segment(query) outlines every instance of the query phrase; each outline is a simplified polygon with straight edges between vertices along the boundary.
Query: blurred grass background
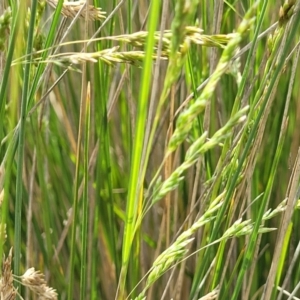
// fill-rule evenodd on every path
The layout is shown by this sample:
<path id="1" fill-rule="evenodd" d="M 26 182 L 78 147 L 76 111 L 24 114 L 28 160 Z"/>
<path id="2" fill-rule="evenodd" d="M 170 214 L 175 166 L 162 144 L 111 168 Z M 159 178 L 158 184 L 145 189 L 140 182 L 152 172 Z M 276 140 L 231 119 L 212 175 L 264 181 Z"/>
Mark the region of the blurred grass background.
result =
<path id="1" fill-rule="evenodd" d="M 102 9 L 103 14 L 91 17 L 93 8 L 86 10 L 84 2 L 42 1 L 3 1 L 0 5 L 0 73 L 1 79 L 0 100 L 1 222 L 6 225 L 6 239 L 2 234 L 1 254 L 14 247 L 14 274 L 18 275 L 33 266 L 45 273 L 48 283 L 57 290 L 60 299 L 222 299 L 299 299 L 299 290 L 299 179 L 300 110 L 299 89 L 299 1 L 167 1 L 89 1 L 91 6 Z M 33 295 L 19 291 L 25 299 L 32 299 Z M 275 213 L 267 220 L 268 209 Z M 204 222 L 193 227 L 205 215 Z M 183 232 L 186 236 L 174 243 Z M 219 209 L 207 215 L 215 206 Z"/>

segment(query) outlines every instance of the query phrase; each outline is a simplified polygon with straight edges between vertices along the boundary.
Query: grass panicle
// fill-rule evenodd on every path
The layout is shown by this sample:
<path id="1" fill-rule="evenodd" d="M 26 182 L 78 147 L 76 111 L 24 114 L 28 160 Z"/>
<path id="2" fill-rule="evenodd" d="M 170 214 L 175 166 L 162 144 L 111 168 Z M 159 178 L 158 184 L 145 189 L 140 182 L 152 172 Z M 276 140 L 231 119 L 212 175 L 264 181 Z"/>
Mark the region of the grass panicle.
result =
<path id="1" fill-rule="evenodd" d="M 215 90 L 215 88 L 221 77 L 226 71 L 231 59 L 234 55 L 242 39 L 242 38 L 253 24 L 255 19 L 255 14 L 258 3 L 256 2 L 251 8 L 251 9 L 245 16 L 245 17 L 239 26 L 237 30 L 237 34 L 232 38 L 224 50 L 221 57 L 216 69 L 210 78 L 208 82 L 200 96 L 196 99 L 194 103 L 187 108 L 184 112 L 180 114 L 177 120 L 176 124 L 176 128 L 174 133 L 170 140 L 168 147 L 168 151 L 171 152 L 175 151 L 180 144 L 184 141 L 190 131 L 192 127 L 193 122 L 198 115 L 203 111 L 207 102 L 212 96 Z"/>
<path id="2" fill-rule="evenodd" d="M 87 9 L 86 6 L 86 1 L 85 1 L 79 0 L 81 1 L 63 1 L 63 5 L 62 8 L 61 13 L 64 17 L 71 18 L 71 19 L 76 17 L 79 12 L 79 17 L 85 19 L 86 17 L 86 13 L 88 16 L 88 20 L 92 21 L 105 19 L 106 15 L 107 14 L 100 9 L 102 8 L 98 8 L 92 5 L 88 5 Z M 49 5 L 55 9 L 56 9 L 58 2 L 58 0 L 46 0 L 46 1 Z"/>
<path id="3" fill-rule="evenodd" d="M 9 35 L 10 30 L 11 26 L 11 18 L 12 14 L 11 9 L 9 6 L 3 13 L 0 17 L 0 51 L 4 51 L 6 45 L 6 41 Z"/>
<path id="4" fill-rule="evenodd" d="M 29 268 L 22 276 L 18 276 L 14 275 L 11 268 L 12 254 L 12 249 L 11 249 L 6 259 L 4 258 L 2 265 L 2 270 L 0 280 L 0 289 L 1 299 L 5 299 L 10 300 L 17 299 L 17 296 L 20 296 L 18 292 L 15 288 L 13 284 L 14 281 L 20 281 L 22 285 L 29 288 L 35 295 L 39 297 L 39 299 L 43 299 L 56 300 L 58 295 L 56 291 L 52 288 L 48 286 L 44 278 L 44 276 L 41 272 L 37 271 L 33 268 Z"/>

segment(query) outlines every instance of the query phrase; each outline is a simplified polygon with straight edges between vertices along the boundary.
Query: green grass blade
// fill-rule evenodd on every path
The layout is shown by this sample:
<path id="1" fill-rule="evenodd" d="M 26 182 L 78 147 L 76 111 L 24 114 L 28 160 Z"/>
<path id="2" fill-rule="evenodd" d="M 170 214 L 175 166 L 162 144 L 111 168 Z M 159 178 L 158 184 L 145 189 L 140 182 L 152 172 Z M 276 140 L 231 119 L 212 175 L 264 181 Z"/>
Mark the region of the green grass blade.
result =
<path id="1" fill-rule="evenodd" d="M 20 116 L 20 130 L 18 142 L 17 170 L 16 187 L 15 215 L 15 238 L 14 245 L 15 249 L 14 272 L 19 275 L 20 271 L 21 245 L 21 231 L 22 217 L 23 195 L 23 185 L 22 181 L 23 169 L 24 152 L 25 134 L 26 108 L 28 101 L 29 78 L 30 74 L 30 64 L 26 64 L 24 71 L 24 81 L 22 89 L 21 109 Z M 32 0 L 31 10 L 30 21 L 27 40 L 27 45 L 26 54 L 30 56 L 32 52 L 35 18 L 37 7 L 37 0 Z M 26 11 L 23 5 L 18 8 Z"/>
<path id="2" fill-rule="evenodd" d="M 146 45 L 146 55 L 144 60 L 141 83 L 139 99 L 137 111 L 136 128 L 134 139 L 132 161 L 130 173 L 126 212 L 126 222 L 124 232 L 124 237 L 122 251 L 122 268 L 120 280 L 120 298 L 124 297 L 125 282 L 132 244 L 134 237 L 134 232 L 137 209 L 138 204 L 139 190 L 140 187 L 138 185 L 141 166 L 141 157 L 144 141 L 144 133 L 147 115 L 148 99 L 150 91 L 151 81 L 152 58 L 154 42 L 154 35 L 157 25 L 160 6 L 160 1 L 154 0 L 151 5 L 148 27 L 148 35 Z"/>

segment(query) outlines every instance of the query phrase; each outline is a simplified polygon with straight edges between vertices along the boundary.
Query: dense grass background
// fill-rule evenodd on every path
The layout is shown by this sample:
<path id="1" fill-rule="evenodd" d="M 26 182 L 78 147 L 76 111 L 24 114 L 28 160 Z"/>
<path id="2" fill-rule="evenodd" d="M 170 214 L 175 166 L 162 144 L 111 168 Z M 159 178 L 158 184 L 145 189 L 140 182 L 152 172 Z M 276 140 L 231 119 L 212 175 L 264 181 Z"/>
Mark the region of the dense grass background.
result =
<path id="1" fill-rule="evenodd" d="M 6 225 L 6 237 L 1 233 L 1 255 L 14 248 L 14 275 L 21 275 L 31 266 L 45 273 L 48 284 L 57 290 L 59 299 L 218 299 L 296 299 L 300 298 L 299 239 L 300 120 L 299 17 L 300 1 L 219 1 L 203 0 L 103 1 L 95 0 L 88 3 L 104 12 L 93 18 L 93 8 L 85 10 L 84 1 L 66 4 L 62 1 L 5 1 L 0 2 L 0 160 L 1 222 Z M 34 295 L 19 286 L 19 293 L 26 299 L 35 299 Z"/>

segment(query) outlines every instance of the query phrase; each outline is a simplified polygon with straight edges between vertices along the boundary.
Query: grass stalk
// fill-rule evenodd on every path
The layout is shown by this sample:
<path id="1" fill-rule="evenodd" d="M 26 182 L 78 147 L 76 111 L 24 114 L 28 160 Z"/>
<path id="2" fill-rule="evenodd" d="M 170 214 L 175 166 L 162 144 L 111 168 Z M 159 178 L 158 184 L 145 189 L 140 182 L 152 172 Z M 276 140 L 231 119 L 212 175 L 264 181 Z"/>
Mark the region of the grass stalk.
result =
<path id="1" fill-rule="evenodd" d="M 144 141 L 144 133 L 147 115 L 148 99 L 150 88 L 151 79 L 149 75 L 151 74 L 152 57 L 154 41 L 154 34 L 157 24 L 160 5 L 160 1 L 153 1 L 151 6 L 149 19 L 148 30 L 149 33 L 146 45 L 146 54 L 143 67 L 142 78 L 139 99 L 137 112 L 136 131 L 134 137 L 132 161 L 130 173 L 129 187 L 127 200 L 126 215 L 126 220 L 124 232 L 124 238 L 122 250 L 122 267 L 119 281 L 120 287 L 119 295 L 120 299 L 124 298 L 125 287 L 125 283 L 129 260 L 131 247 L 134 237 L 133 235 L 135 226 L 139 192 L 138 181 L 139 180 L 141 155 Z"/>
<path id="2" fill-rule="evenodd" d="M 258 215 L 256 221 L 253 233 L 251 235 L 249 244 L 245 253 L 242 268 L 243 272 L 240 272 L 237 280 L 236 287 L 232 296 L 232 299 L 237 299 L 240 289 L 242 281 L 245 271 L 248 267 L 249 263 L 249 259 L 252 255 L 254 249 L 255 243 L 257 236 L 259 225 L 265 209 L 271 188 L 274 179 L 275 173 L 280 156 L 283 144 L 283 137 L 280 138 L 275 157 L 270 176 L 270 180 L 268 184 L 266 192 L 262 201 Z M 277 67 L 272 78 L 267 92 L 265 98 L 266 100 L 270 95 L 273 87 L 277 78 L 281 71 L 284 64 L 284 60 L 283 58 L 286 53 L 291 42 L 292 41 L 297 29 L 297 24 L 294 23 L 292 26 L 291 31 L 286 44 L 284 46 L 282 53 L 282 58 L 278 62 Z M 263 105 L 261 109 L 259 114 L 263 114 Z"/>
<path id="3" fill-rule="evenodd" d="M 87 241 L 88 235 L 87 237 L 88 231 L 88 202 L 89 174 L 88 170 L 89 154 L 89 146 L 90 124 L 90 85 L 88 82 L 87 91 L 87 95 L 85 103 L 86 104 L 85 111 L 85 124 L 84 147 L 84 165 L 83 169 L 84 177 L 84 183 L 82 215 L 82 240 L 81 263 L 81 270 L 80 299 L 84 299 L 87 293 L 86 289 L 87 279 Z"/>
<path id="4" fill-rule="evenodd" d="M 23 170 L 24 152 L 25 134 L 26 109 L 28 100 L 28 93 L 30 78 L 30 71 L 31 65 L 26 65 L 24 71 L 24 81 L 22 89 L 21 109 L 20 116 L 20 131 L 18 139 L 17 169 L 16 186 L 15 216 L 15 237 L 14 246 L 15 251 L 14 270 L 15 274 L 20 275 L 21 244 L 21 229 L 22 217 L 23 195 L 23 184 L 22 182 Z M 37 7 L 37 0 L 32 1 L 30 20 L 27 41 L 26 54 L 29 55 L 32 53 L 34 28 L 36 11 Z M 25 7 L 23 4 L 19 9 L 26 11 Z"/>
<path id="5" fill-rule="evenodd" d="M 78 132 L 76 152 L 76 167 L 75 172 L 74 189 L 73 212 L 73 220 L 71 240 L 70 270 L 69 273 L 70 278 L 70 282 L 68 290 L 68 299 L 70 300 L 75 296 L 73 295 L 74 283 L 75 254 L 76 232 L 77 228 L 79 195 L 80 177 L 81 161 L 82 133 L 83 129 L 86 105 L 85 102 L 87 101 L 85 80 L 86 82 L 86 64 L 83 64 L 82 73 L 81 101 L 80 102 L 80 112 L 78 128 Z M 82 266 L 86 271 L 86 241 L 82 241 L 82 251 L 81 256 L 82 262 Z M 86 203 L 87 202 L 83 203 L 84 209 L 83 213 L 85 214 L 83 218 L 84 223 L 82 228 L 83 238 L 86 237 L 86 229 L 87 215 L 86 217 L 87 210 Z M 86 285 L 86 273 L 81 279 L 80 285 L 83 290 L 82 293 L 83 293 Z M 87 45 L 85 45 L 85 49 L 87 49 Z M 79 295 L 82 297 L 84 294 Z M 87 34 L 86 30 L 84 34 Z"/>

